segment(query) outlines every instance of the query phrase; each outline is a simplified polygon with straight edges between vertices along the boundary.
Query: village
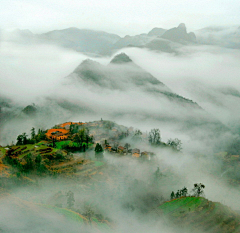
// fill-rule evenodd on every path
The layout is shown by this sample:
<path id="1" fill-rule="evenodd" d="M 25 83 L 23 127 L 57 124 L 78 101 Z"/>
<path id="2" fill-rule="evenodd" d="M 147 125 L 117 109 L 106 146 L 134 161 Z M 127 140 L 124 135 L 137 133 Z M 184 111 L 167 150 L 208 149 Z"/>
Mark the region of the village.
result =
<path id="1" fill-rule="evenodd" d="M 74 141 L 74 137 L 76 137 L 77 132 L 83 128 L 88 130 L 90 138 L 94 139 L 93 148 L 96 144 L 100 144 L 104 151 L 108 153 L 113 154 L 125 156 L 126 155 L 130 155 L 134 158 L 139 158 L 147 160 L 151 160 L 155 153 L 144 151 L 141 152 L 137 147 L 132 149 L 130 144 L 127 142 L 121 145 L 120 141 L 126 138 L 134 135 L 134 130 L 132 127 L 128 128 L 127 127 L 118 125 L 113 122 L 100 120 L 101 121 L 87 122 L 89 123 L 77 122 L 66 122 L 62 124 L 56 125 L 54 128 L 50 129 L 46 132 L 46 136 L 48 140 L 52 140 L 56 142 L 62 142 L 70 140 Z M 146 137 L 146 135 L 142 135 L 142 137 Z"/>

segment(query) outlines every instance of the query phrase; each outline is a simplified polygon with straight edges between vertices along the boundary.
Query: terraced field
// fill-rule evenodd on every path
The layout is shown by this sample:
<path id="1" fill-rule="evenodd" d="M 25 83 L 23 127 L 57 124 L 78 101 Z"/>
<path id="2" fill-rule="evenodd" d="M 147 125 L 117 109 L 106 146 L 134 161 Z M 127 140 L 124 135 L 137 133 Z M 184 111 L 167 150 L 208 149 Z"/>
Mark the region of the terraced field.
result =
<path id="1" fill-rule="evenodd" d="M 219 203 L 212 202 L 202 197 L 182 197 L 182 198 L 171 200 L 173 201 L 166 202 L 157 208 L 156 213 L 163 216 L 173 222 L 177 226 L 183 229 L 189 229 L 190 228 L 192 232 L 198 232 L 225 233 L 235 233 L 240 232 L 240 215 L 233 211 L 229 208 Z"/>

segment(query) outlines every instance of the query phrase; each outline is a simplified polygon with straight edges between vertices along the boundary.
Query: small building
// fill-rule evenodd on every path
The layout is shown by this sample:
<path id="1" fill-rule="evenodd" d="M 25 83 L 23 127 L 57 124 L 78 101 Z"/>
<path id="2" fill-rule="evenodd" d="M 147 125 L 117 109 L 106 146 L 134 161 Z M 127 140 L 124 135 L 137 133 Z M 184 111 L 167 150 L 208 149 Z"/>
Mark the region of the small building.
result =
<path id="1" fill-rule="evenodd" d="M 105 145 L 105 148 L 104 149 L 109 151 L 110 153 L 112 149 L 113 148 L 109 145 Z"/>
<path id="2" fill-rule="evenodd" d="M 118 146 L 117 151 L 119 153 L 126 153 L 126 148 L 121 146 Z"/>
<path id="3" fill-rule="evenodd" d="M 132 157 L 135 158 L 139 158 L 140 157 L 140 153 L 132 153 Z"/>
<path id="4" fill-rule="evenodd" d="M 136 153 L 140 154 L 140 149 L 135 148 L 133 149 L 132 150 L 132 154 Z"/>

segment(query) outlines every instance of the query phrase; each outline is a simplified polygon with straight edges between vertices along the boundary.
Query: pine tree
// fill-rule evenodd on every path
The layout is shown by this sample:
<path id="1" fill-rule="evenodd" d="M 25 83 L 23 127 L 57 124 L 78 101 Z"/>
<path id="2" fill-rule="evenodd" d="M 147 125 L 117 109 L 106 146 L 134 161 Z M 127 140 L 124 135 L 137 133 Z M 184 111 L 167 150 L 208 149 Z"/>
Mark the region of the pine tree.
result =
<path id="1" fill-rule="evenodd" d="M 175 197 L 175 193 L 172 191 L 170 198 L 171 196 L 171 200 L 173 200 Z"/>
<path id="2" fill-rule="evenodd" d="M 98 158 L 103 158 L 103 151 L 104 151 L 102 147 L 99 143 L 97 143 L 95 149 L 95 157 Z"/>
<path id="3" fill-rule="evenodd" d="M 31 139 L 34 139 L 36 135 L 35 133 L 35 129 L 36 128 L 32 127 L 31 132 Z"/>

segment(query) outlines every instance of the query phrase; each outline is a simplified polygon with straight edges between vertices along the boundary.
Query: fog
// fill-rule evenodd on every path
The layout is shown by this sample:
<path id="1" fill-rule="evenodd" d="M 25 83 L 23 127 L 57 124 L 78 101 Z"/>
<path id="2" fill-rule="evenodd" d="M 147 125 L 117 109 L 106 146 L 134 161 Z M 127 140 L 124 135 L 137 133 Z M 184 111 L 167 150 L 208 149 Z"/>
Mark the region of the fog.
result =
<path id="1" fill-rule="evenodd" d="M 48 30 L 60 29 L 70 27 L 87 28 L 108 31 L 119 34 L 124 35 L 128 34 L 132 35 L 146 32 L 157 26 L 165 28 L 171 28 L 180 22 L 189 22 L 191 29 L 197 29 L 212 25 L 222 26 L 231 25 L 235 25 L 239 20 L 239 1 L 233 0 L 230 2 L 225 0 L 220 2 L 216 0 L 209 1 L 203 0 L 200 2 L 194 2 L 187 0 L 175 1 L 169 2 L 165 0 L 158 1 L 154 0 L 149 2 L 145 0 L 137 1 L 136 0 L 116 2 L 105 0 L 99 5 L 97 1 L 90 1 L 82 0 L 80 1 L 72 0 L 70 5 L 64 1 L 48 0 L 43 2 L 38 0 L 31 2 L 24 0 L 18 2 L 11 0 L 3 0 L 0 4 L 2 19 L 0 27 L 5 29 L 12 28 L 30 29 L 35 32 L 44 32 Z"/>
<path id="2" fill-rule="evenodd" d="M 41 128 L 48 127 L 60 122 L 71 120 L 77 121 L 81 120 L 86 121 L 103 118 L 118 121 L 129 126 L 140 127 L 145 131 L 149 131 L 153 127 L 160 127 L 168 137 L 179 136 L 185 138 L 186 142 L 192 138 L 179 132 L 187 119 L 203 118 L 205 122 L 212 122 L 218 120 L 227 126 L 238 124 L 238 116 L 240 108 L 236 103 L 239 97 L 234 92 L 238 92 L 238 79 L 240 71 L 238 66 L 239 60 L 239 50 L 222 49 L 212 46 L 184 46 L 180 49 L 178 56 L 166 53 L 159 53 L 142 49 L 131 48 L 121 50 L 117 54 L 124 52 L 139 66 L 151 74 L 174 92 L 197 103 L 204 111 L 187 106 L 183 107 L 180 105 L 160 96 L 155 96 L 125 79 L 125 75 L 120 66 L 114 67 L 108 81 L 101 88 L 95 83 L 87 83 L 79 78 L 75 78 L 74 74 L 67 77 L 87 56 L 54 46 L 44 45 L 33 46 L 21 45 L 14 43 L 3 43 L 1 49 L 1 96 L 7 97 L 13 101 L 13 106 L 18 106 L 23 109 L 27 105 L 34 103 L 44 110 L 36 119 L 30 119 L 26 122 L 23 116 L 22 126 L 16 130 L 16 126 L 11 122 L 3 129 L 4 137 L 10 132 L 9 127 L 15 131 L 5 143 L 12 142 L 23 129 L 28 130 L 33 126 Z M 108 65 L 112 57 L 90 58 L 104 66 Z M 117 89 L 105 88 L 113 83 L 117 85 Z M 48 121 L 40 121 L 47 113 Z M 168 118 L 167 122 L 160 123 L 164 118 Z M 125 67 L 129 73 L 132 68 Z M 175 119 L 170 124 L 169 119 Z M 67 102 L 69 107 L 65 108 Z"/>
<path id="3" fill-rule="evenodd" d="M 200 182 L 206 184 L 205 195 L 209 200 L 219 202 L 239 211 L 240 207 L 238 186 L 230 185 L 223 177 L 222 161 L 216 156 L 216 152 L 221 152 L 226 149 L 230 141 L 238 137 L 240 107 L 239 103 L 240 93 L 239 80 L 240 70 L 239 65 L 240 51 L 213 45 L 189 45 L 178 48 L 177 53 L 171 54 L 139 48 L 125 48 L 110 57 L 91 58 L 86 55 L 51 45 L 42 44 L 36 45 L 2 42 L 0 49 L 0 97 L 9 104 L 2 108 L 2 113 L 8 115 L 1 123 L 0 144 L 4 146 L 16 141 L 17 135 L 24 132 L 29 134 L 32 127 L 44 129 L 50 128 L 57 124 L 69 121 L 82 121 L 87 122 L 101 119 L 114 121 L 119 124 L 135 128 L 147 133 L 153 128 L 160 128 L 162 141 L 166 142 L 170 138 L 179 138 L 183 144 L 182 152 L 153 147 L 145 141 L 134 143 L 131 138 L 125 139 L 138 148 L 156 153 L 155 160 L 144 163 L 129 157 L 118 157 L 105 152 L 104 157 L 105 167 L 100 170 L 97 176 L 92 175 L 83 177 L 40 177 L 33 181 L 34 185 L 22 186 L 16 182 L 0 201 L 0 207 L 4 214 L 0 214 L 0 232 L 31 232 L 30 228 L 35 228 L 35 232 L 70 232 L 98 232 L 94 225 L 79 225 L 72 220 L 67 221 L 61 214 L 49 209 L 43 205 L 54 205 L 58 191 L 62 193 L 61 203 L 65 209 L 67 205 L 66 193 L 70 190 L 74 193 L 75 199 L 74 208 L 84 213 L 89 205 L 95 212 L 110 218 L 115 232 L 157 232 L 161 231 L 166 233 L 187 232 L 191 229 L 180 229 L 169 220 L 155 214 L 154 206 L 169 200 L 171 191 L 176 191 L 186 186 L 190 191 L 195 183 Z M 124 51 L 137 66 L 129 64 L 108 64 L 114 57 Z M 137 83 L 132 74 L 139 72 L 137 78 L 142 76 L 139 67 L 148 72 L 165 85 L 159 84 L 152 84 L 149 80 L 157 82 L 149 76 L 142 78 L 144 85 Z M 84 76 L 85 67 L 82 62 L 89 58 L 97 63 L 90 63 L 91 71 L 99 73 L 97 81 L 94 75 Z M 21 109 L 34 103 L 37 109 L 36 115 L 30 116 L 23 113 Z M 186 100 L 179 97 L 169 98 L 165 94 L 169 89 Z M 162 176 L 156 183 L 154 175 L 159 166 Z M 22 207 L 27 214 L 21 215 Z M 7 222 L 11 218 L 14 224 Z"/>

